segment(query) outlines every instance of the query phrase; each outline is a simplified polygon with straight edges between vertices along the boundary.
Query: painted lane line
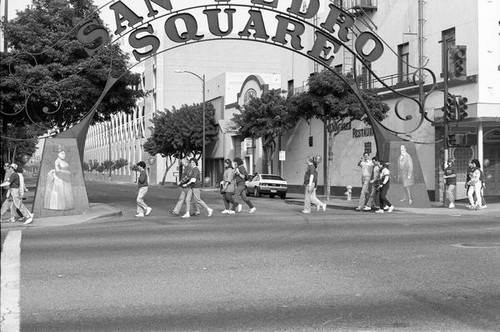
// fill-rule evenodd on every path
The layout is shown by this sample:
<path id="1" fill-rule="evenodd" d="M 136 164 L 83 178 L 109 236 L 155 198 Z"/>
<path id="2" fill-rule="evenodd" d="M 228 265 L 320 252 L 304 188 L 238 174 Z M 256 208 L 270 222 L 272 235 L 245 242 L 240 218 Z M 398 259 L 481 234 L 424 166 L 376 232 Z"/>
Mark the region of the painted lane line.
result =
<path id="1" fill-rule="evenodd" d="M 1 254 L 1 298 L 0 302 L 1 306 L 1 322 L 0 329 L 1 331 L 16 332 L 20 331 L 20 256 L 22 231 L 10 231 L 6 236 Z"/>

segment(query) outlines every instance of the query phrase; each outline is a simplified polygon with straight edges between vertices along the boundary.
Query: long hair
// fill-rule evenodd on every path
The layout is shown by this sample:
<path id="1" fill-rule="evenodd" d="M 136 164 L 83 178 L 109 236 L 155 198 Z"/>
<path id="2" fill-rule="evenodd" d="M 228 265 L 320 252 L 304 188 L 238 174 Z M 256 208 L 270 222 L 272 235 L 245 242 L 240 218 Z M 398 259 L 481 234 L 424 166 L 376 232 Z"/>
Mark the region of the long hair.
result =
<path id="1" fill-rule="evenodd" d="M 472 159 L 471 162 L 472 163 L 476 166 L 474 167 L 481 168 L 480 163 L 478 159 Z"/>

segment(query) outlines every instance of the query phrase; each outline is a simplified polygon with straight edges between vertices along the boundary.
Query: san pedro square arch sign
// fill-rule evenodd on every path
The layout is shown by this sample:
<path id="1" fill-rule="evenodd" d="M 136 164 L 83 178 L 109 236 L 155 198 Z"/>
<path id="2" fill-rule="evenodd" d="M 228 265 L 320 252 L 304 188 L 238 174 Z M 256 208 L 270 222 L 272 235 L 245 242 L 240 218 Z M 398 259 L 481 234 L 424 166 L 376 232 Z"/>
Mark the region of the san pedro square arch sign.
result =
<path id="1" fill-rule="evenodd" d="M 85 20 L 73 32 L 90 56 L 105 51 L 107 46 L 119 41 L 128 43 L 137 62 L 134 66 L 158 54 L 196 43 L 229 40 L 266 44 L 287 49 L 308 58 L 330 70 L 351 87 L 372 124 L 379 158 L 391 162 L 395 169 L 401 162 L 400 151 L 404 150 L 412 157 L 412 202 L 415 207 L 428 207 L 429 203 L 426 187 L 413 140 L 401 137 L 409 137 L 420 128 L 425 121 L 432 122 L 425 110 L 425 102 L 436 86 L 436 76 L 426 68 L 418 68 L 412 78 L 416 85 L 424 83 L 416 76 L 425 72 L 434 80 L 422 100 L 402 94 L 388 86 L 367 66 L 381 58 L 387 45 L 379 35 L 367 28 L 360 30 L 365 24 L 347 11 L 326 0 L 327 4 L 319 0 L 227 0 L 199 1 L 193 6 L 186 6 L 186 2 L 181 0 L 145 0 L 141 2 L 111 1 L 98 9 L 101 14 L 106 11 L 114 17 L 114 29 L 111 34 L 95 17 Z M 343 48 L 352 54 L 382 86 L 416 105 L 417 112 L 413 115 L 402 115 L 399 101 L 395 107 L 395 113 L 401 121 L 413 120 L 414 128 L 403 132 L 388 128 L 375 119 L 361 96 L 355 71 L 353 82 L 349 82 L 330 67 L 337 54 Z M 90 122 L 103 98 L 120 76 L 110 72 L 106 86 L 92 108 L 82 120 L 71 128 L 58 134 L 56 138 L 75 141 L 82 160 L 86 136 Z M 44 183 L 38 183 L 42 190 L 37 190 L 35 206 L 43 216 L 44 210 L 39 202 L 43 202 Z M 314 33 L 314 42 L 309 47 L 304 46 L 304 34 Z M 313 18 L 324 17 L 320 22 Z"/>

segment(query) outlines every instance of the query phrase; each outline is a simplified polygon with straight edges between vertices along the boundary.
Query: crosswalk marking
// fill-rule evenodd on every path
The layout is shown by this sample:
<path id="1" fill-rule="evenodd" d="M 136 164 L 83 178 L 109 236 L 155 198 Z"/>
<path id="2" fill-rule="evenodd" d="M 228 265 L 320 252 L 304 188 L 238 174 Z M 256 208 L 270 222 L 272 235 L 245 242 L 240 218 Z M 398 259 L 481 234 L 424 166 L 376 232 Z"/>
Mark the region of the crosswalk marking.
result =
<path id="1" fill-rule="evenodd" d="M 6 236 L 1 254 L 1 323 L 0 330 L 7 332 L 18 332 L 20 329 L 20 256 L 22 231 L 10 231 Z"/>

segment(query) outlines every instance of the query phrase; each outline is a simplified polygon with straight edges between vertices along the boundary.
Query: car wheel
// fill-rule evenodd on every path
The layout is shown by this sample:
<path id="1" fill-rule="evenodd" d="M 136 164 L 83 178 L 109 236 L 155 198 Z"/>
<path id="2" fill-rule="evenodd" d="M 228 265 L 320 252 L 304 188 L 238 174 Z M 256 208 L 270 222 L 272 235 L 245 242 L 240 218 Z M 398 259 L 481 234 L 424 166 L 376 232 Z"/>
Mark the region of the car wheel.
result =
<path id="1" fill-rule="evenodd" d="M 255 198 L 256 197 L 260 197 L 261 195 L 259 189 L 256 187 L 255 186 L 253 193 Z"/>
<path id="2" fill-rule="evenodd" d="M 282 194 L 280 194 L 280 198 L 283 199 L 287 198 L 286 197 L 286 193 Z"/>
<path id="3" fill-rule="evenodd" d="M 270 194 L 270 198 L 274 198 L 275 196 L 275 194 Z"/>

